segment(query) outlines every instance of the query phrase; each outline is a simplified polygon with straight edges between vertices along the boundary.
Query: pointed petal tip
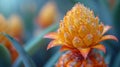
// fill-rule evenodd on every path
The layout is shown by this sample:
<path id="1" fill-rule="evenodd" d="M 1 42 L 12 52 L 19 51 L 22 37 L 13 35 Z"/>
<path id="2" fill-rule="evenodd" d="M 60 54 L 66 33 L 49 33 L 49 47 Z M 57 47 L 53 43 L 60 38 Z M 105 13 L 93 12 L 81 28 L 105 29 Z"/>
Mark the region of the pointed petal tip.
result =
<path id="1" fill-rule="evenodd" d="M 84 58 L 85 59 L 86 59 L 90 51 L 90 48 L 81 49 L 83 48 L 79 49 L 79 50 L 81 54 Z"/>
<path id="2" fill-rule="evenodd" d="M 118 40 L 116 36 L 110 35 L 106 35 L 104 36 L 98 41 L 101 42 L 105 40 L 114 40 L 118 42 Z"/>
<path id="3" fill-rule="evenodd" d="M 45 35 L 44 34 L 43 38 L 49 38 L 49 33 Z"/>
<path id="4" fill-rule="evenodd" d="M 118 42 L 119 41 L 117 37 L 112 35 L 111 34 L 110 39 L 115 41 Z"/>
<path id="5" fill-rule="evenodd" d="M 52 32 L 47 34 L 42 38 L 48 38 L 53 39 L 57 39 L 57 33 L 56 32 Z"/>
<path id="6" fill-rule="evenodd" d="M 93 48 L 103 51 L 105 53 L 106 53 L 106 49 L 104 45 L 100 44 L 97 45 L 92 47 Z"/>
<path id="7" fill-rule="evenodd" d="M 46 35 L 44 36 L 42 37 L 44 38 L 51 38 L 47 35 Z"/>
<path id="8" fill-rule="evenodd" d="M 43 38 L 47 38 L 47 35 L 46 35 L 44 36 L 43 37 Z"/>
<path id="9" fill-rule="evenodd" d="M 56 40 L 54 40 L 50 42 L 47 47 L 47 50 L 55 46 L 57 46 L 57 44 Z"/>
<path id="10" fill-rule="evenodd" d="M 102 35 L 103 35 L 109 30 L 113 27 L 108 25 L 106 26 L 104 26 L 104 31 L 103 29 Z"/>
<path id="11" fill-rule="evenodd" d="M 84 58 L 85 60 L 87 57 L 87 53 L 86 55 L 82 55 Z"/>
<path id="12" fill-rule="evenodd" d="M 107 24 L 106 28 L 110 28 L 109 29 L 113 27 L 108 25 Z"/>
<path id="13" fill-rule="evenodd" d="M 115 41 L 119 42 L 117 41 L 119 41 L 117 37 L 115 35 L 114 37 Z"/>
<path id="14" fill-rule="evenodd" d="M 58 40 L 55 40 L 51 41 L 48 45 L 47 50 L 53 47 L 63 45 L 61 44 L 63 43 Z"/>
<path id="15" fill-rule="evenodd" d="M 47 47 L 47 51 L 48 50 L 54 46 L 51 45 L 54 45 L 50 43 L 52 42 L 50 42 Z"/>
<path id="16" fill-rule="evenodd" d="M 119 41 L 117 37 L 115 36 L 114 38 L 117 43 Z"/>
<path id="17" fill-rule="evenodd" d="M 47 50 L 51 49 L 49 48 L 51 47 L 47 47 Z"/>

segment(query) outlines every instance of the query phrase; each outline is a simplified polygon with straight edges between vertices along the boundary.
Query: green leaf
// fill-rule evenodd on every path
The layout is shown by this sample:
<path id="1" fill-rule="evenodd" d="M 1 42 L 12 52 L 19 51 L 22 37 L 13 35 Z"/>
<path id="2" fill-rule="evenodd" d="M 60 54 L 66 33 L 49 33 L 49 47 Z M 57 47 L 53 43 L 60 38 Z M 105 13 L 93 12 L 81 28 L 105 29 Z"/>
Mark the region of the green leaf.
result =
<path id="1" fill-rule="evenodd" d="M 120 27 L 119 29 L 120 23 L 120 0 L 116 0 L 116 3 L 114 7 L 113 14 L 114 22 L 115 28 L 117 32 L 118 33 L 116 33 L 119 38 L 120 38 L 119 33 L 120 35 Z"/>
<path id="2" fill-rule="evenodd" d="M 11 59 L 10 54 L 6 47 L 4 45 L 0 44 L 0 67 L 11 67 Z"/>
<path id="3" fill-rule="evenodd" d="M 32 55 L 42 46 L 42 42 L 46 40 L 47 39 L 43 38 L 45 34 L 49 33 L 50 32 L 55 31 L 58 27 L 58 23 L 55 24 L 46 29 L 41 33 L 40 32 L 40 36 L 39 34 L 36 38 L 34 38 L 26 44 L 25 43 L 25 47 L 24 47 L 27 52 L 31 55 Z"/>
<path id="4" fill-rule="evenodd" d="M 56 62 L 57 62 L 59 58 L 62 54 L 61 52 L 57 52 L 56 54 L 51 57 L 45 65 L 44 67 L 54 67 Z"/>
<path id="5" fill-rule="evenodd" d="M 112 64 L 114 65 L 111 67 L 120 67 L 120 50 L 119 52 L 115 58 L 114 57 L 115 60 Z"/>
<path id="6" fill-rule="evenodd" d="M 14 38 L 9 35 L 4 33 L 4 34 L 13 44 L 19 54 L 22 59 L 25 66 L 26 67 L 36 67 L 33 61 L 32 60 L 22 47 Z"/>
<path id="7" fill-rule="evenodd" d="M 44 35 L 50 32 L 55 31 L 58 27 L 58 23 L 57 23 L 53 25 L 43 31 L 38 37 L 34 38 L 26 44 L 25 44 L 24 48 L 27 52 L 29 55 L 33 55 L 39 48 L 43 46 L 43 42 L 47 39 L 43 38 Z M 20 66 L 21 62 L 21 59 L 20 56 L 17 60 L 17 64 L 14 66 Z"/>

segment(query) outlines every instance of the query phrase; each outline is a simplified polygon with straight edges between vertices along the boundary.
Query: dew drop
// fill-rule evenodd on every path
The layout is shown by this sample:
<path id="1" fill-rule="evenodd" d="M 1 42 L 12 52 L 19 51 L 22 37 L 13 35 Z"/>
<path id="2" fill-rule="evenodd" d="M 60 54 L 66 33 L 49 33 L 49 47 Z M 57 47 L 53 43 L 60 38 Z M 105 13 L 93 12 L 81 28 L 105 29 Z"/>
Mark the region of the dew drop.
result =
<path id="1" fill-rule="evenodd" d="M 87 37 L 88 40 L 90 40 L 94 37 L 93 36 L 92 34 L 88 34 Z"/>

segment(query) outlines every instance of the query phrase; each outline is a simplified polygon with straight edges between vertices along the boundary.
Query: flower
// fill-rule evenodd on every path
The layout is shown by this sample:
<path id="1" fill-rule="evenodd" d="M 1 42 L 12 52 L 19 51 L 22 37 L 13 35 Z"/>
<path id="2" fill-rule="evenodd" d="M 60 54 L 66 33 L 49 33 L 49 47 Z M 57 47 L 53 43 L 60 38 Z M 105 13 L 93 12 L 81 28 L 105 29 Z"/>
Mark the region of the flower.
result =
<path id="1" fill-rule="evenodd" d="M 9 19 L 11 20 L 6 20 L 3 15 L 0 15 L 0 32 L 3 32 L 8 34 L 14 37 L 18 40 L 20 39 L 18 38 L 20 35 L 20 34 L 22 31 L 21 32 L 22 28 L 23 27 L 21 27 L 19 18 L 17 16 L 13 16 Z M 6 46 L 10 53 L 11 54 L 12 62 L 14 62 L 18 56 L 18 54 L 15 48 L 14 47 L 7 38 L 2 35 L 0 35 L 0 43 L 4 44 Z M 19 34 L 19 35 L 18 35 L 18 34 Z"/>
<path id="2" fill-rule="evenodd" d="M 54 21 L 55 22 L 57 14 L 57 10 L 56 6 L 54 2 L 48 2 L 41 10 L 39 13 L 39 15 L 37 19 L 38 24 L 43 28 L 45 28 L 51 25 L 51 23 L 52 25 Z"/>
<path id="3" fill-rule="evenodd" d="M 0 27 L 0 32 L 3 32 L 3 30 L 3 29 L 7 29 L 5 30 L 4 31 L 8 32 L 7 31 L 8 27 L 6 21 L 4 17 L 0 14 L 0 25 L 1 29 Z"/>
<path id="4" fill-rule="evenodd" d="M 9 27 L 7 23 L 5 22 L 7 22 L 5 18 L 3 18 L 5 17 L 0 14 L 0 32 L 4 32 L 8 33 L 9 31 Z M 8 42 L 7 38 L 6 38 L 2 35 L 0 33 L 0 43 L 6 43 L 7 40 Z"/>
<path id="5" fill-rule="evenodd" d="M 90 55 L 86 58 L 88 59 L 84 59 L 78 51 L 78 53 L 74 52 L 71 52 L 69 51 L 67 52 L 59 58 L 58 62 L 56 63 L 56 67 L 107 67 L 107 65 L 106 65 L 103 57 L 98 53 L 93 53 L 95 52 L 90 53 Z"/>
<path id="6" fill-rule="evenodd" d="M 51 48 L 55 46 L 61 46 L 61 50 L 63 51 L 65 50 L 69 50 L 73 51 L 75 48 L 75 50 L 77 49 L 86 60 L 87 56 L 92 49 L 98 49 L 103 51 L 104 52 L 106 51 L 105 46 L 99 43 L 105 40 L 111 39 L 117 41 L 119 40 L 114 36 L 112 35 L 103 35 L 111 28 L 110 26 L 106 26 L 101 23 L 98 22 L 100 22 L 98 17 L 95 17 L 93 11 L 92 11 L 88 8 L 87 8 L 83 5 L 78 3 L 78 4 L 75 5 L 71 10 L 67 12 L 66 17 L 65 15 L 62 21 L 60 21 L 60 25 L 58 30 L 56 31 L 58 32 L 53 32 L 46 35 L 45 34 L 45 38 L 50 38 L 54 40 L 50 42 L 47 48 L 47 49 Z"/>
<path id="7" fill-rule="evenodd" d="M 21 18 L 17 15 L 14 15 L 10 16 L 10 17 L 8 21 L 9 23 L 8 22 L 10 29 L 8 30 L 12 31 L 9 33 L 19 41 L 21 40 L 23 31 L 23 26 Z"/>

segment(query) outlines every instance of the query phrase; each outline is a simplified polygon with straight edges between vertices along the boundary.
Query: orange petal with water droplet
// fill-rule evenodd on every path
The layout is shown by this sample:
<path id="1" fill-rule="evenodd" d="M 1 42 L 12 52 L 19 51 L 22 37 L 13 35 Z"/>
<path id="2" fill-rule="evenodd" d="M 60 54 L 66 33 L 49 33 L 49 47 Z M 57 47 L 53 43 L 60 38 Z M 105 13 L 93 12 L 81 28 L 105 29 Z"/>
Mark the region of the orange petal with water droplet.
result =
<path id="1" fill-rule="evenodd" d="M 100 44 L 97 45 L 92 47 L 93 48 L 101 50 L 105 53 L 106 51 L 106 49 L 104 45 Z"/>
<path id="2" fill-rule="evenodd" d="M 61 53 L 63 51 L 71 50 L 75 48 L 71 48 L 67 46 L 65 46 L 63 45 L 60 49 Z"/>
<path id="3" fill-rule="evenodd" d="M 110 28 L 111 30 L 111 26 L 104 26 L 104 28 L 102 34 L 103 36 Z"/>
<path id="4" fill-rule="evenodd" d="M 82 46 L 85 46 L 82 40 L 83 39 L 81 39 L 78 37 L 74 37 L 73 41 L 72 42 L 74 47 L 78 48 Z"/>
<path id="5" fill-rule="evenodd" d="M 57 33 L 56 32 L 52 32 L 47 34 L 43 37 L 45 38 L 56 39 L 57 39 Z"/>
<path id="6" fill-rule="evenodd" d="M 83 41 L 84 39 L 84 42 L 86 45 L 87 46 L 91 45 L 93 41 L 93 35 L 92 34 L 88 34 L 84 37 Z"/>
<path id="7" fill-rule="evenodd" d="M 118 41 L 118 40 L 115 36 L 111 35 L 106 35 L 102 37 L 98 42 L 98 43 L 103 41 L 106 40 L 113 40 Z"/>
<path id="8" fill-rule="evenodd" d="M 50 42 L 47 47 L 47 50 L 53 47 L 63 45 L 61 44 L 63 43 L 58 40 L 54 40 Z"/>
<path id="9" fill-rule="evenodd" d="M 90 48 L 80 48 L 79 50 L 82 55 L 84 58 L 85 59 L 86 59 L 90 51 Z"/>
<path id="10" fill-rule="evenodd" d="M 84 37 L 85 35 L 89 33 L 89 32 L 88 28 L 84 25 L 81 25 L 78 31 L 80 33 L 80 37 Z"/>

